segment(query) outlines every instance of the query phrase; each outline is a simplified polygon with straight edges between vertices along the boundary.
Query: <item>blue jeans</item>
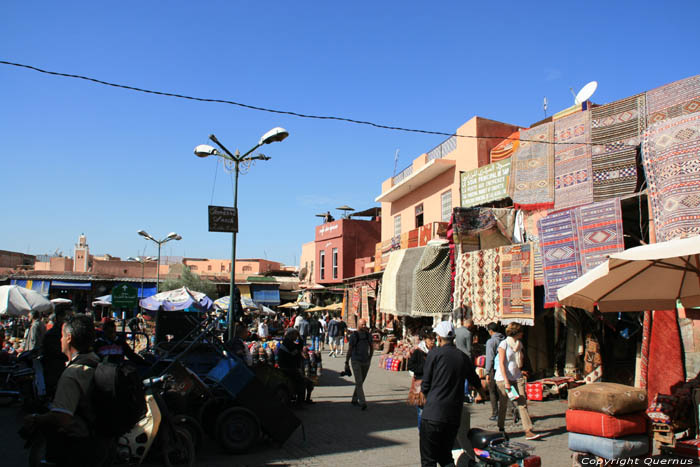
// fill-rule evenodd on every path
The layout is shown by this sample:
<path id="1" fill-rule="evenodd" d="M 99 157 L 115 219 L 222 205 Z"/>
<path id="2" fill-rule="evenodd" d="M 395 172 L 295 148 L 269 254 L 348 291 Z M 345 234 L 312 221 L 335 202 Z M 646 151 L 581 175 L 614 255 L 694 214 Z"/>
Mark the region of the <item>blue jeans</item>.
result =
<path id="1" fill-rule="evenodd" d="M 319 350 L 320 348 L 319 344 L 320 342 L 320 336 L 312 336 L 311 341 L 312 350 Z"/>
<path id="2" fill-rule="evenodd" d="M 469 384 L 467 379 L 465 379 L 464 384 L 464 392 L 465 396 L 468 395 L 469 395 Z"/>
<path id="3" fill-rule="evenodd" d="M 423 408 L 421 407 L 417 407 L 418 429 L 419 427 L 419 431 L 420 429 L 421 420 Z"/>

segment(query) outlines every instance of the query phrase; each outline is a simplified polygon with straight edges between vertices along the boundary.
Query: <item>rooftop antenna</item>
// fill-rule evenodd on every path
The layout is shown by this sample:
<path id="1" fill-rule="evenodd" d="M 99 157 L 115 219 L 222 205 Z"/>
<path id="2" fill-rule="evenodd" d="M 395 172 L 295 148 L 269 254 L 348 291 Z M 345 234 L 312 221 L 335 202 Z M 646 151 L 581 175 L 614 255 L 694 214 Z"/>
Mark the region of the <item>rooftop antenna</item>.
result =
<path id="1" fill-rule="evenodd" d="M 397 148 L 395 152 L 394 165 L 393 176 L 396 176 L 396 173 L 399 156 L 399 151 L 401 151 Z"/>
<path id="2" fill-rule="evenodd" d="M 547 117 L 548 101 L 546 96 L 544 96 L 543 102 L 544 118 L 546 119 Z"/>
<path id="3" fill-rule="evenodd" d="M 595 93 L 598 85 L 597 81 L 591 81 L 584 86 L 574 97 L 574 104 L 581 104 L 589 100 L 591 96 Z M 571 89 L 571 90 L 573 94 L 573 89 Z"/>

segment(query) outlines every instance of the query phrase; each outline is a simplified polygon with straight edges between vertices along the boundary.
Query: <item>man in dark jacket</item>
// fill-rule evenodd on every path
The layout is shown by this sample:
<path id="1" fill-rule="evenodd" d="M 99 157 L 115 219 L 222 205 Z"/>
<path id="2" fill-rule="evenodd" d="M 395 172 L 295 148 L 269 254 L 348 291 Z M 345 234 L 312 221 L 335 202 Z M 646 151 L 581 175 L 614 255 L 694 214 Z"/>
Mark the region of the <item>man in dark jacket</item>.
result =
<path id="1" fill-rule="evenodd" d="M 426 401 L 422 414 L 420 430 L 420 444 L 421 466 L 426 467 L 453 465 L 452 448 L 459 428 L 464 397 L 464 379 L 468 380 L 470 385 L 483 394 L 481 383 L 472 363 L 454 344 L 455 331 L 451 322 L 443 321 L 434 329 L 440 346 L 430 351 L 426 360 L 421 388 L 426 397 Z"/>
<path id="2" fill-rule="evenodd" d="M 320 323 L 316 314 L 310 318 L 309 323 L 309 334 L 311 338 L 311 350 L 319 350 L 320 348 L 321 323 Z"/>
<path id="3" fill-rule="evenodd" d="M 360 319 L 358 323 L 358 330 L 353 333 L 350 337 L 346 361 L 347 366 L 351 361 L 352 370 L 355 380 L 355 388 L 351 402 L 354 405 L 359 405 L 362 410 L 366 410 L 367 406 L 363 388 L 363 384 L 365 380 L 370 366 L 373 353 L 373 345 L 372 337 L 367 326 L 366 320 Z"/>
<path id="4" fill-rule="evenodd" d="M 499 331 L 498 323 L 490 323 L 488 326 L 488 330 L 490 337 L 486 343 L 485 369 L 489 392 L 489 398 L 491 403 L 492 411 L 491 421 L 496 421 L 498 417 L 498 402 L 499 398 L 494 377 L 495 371 L 494 363 L 497 352 L 498 345 L 506 338 Z"/>
<path id="5" fill-rule="evenodd" d="M 310 397 L 313 387 L 312 381 L 304 376 L 302 367 L 303 363 L 302 349 L 303 347 L 299 341 L 299 334 L 297 330 L 293 328 L 289 328 L 286 332 L 283 340 L 279 346 L 277 353 L 277 362 L 280 370 L 286 374 L 293 383 L 297 397 L 297 403 L 299 406 L 302 402 L 313 403 Z"/>

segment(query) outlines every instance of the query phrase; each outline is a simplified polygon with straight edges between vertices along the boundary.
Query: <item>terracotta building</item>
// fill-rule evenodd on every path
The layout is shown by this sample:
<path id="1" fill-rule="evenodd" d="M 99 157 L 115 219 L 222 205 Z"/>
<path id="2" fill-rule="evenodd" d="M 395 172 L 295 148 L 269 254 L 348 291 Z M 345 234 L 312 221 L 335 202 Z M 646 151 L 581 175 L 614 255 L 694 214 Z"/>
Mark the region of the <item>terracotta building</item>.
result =
<path id="1" fill-rule="evenodd" d="M 315 244 L 315 256 L 313 270 L 314 281 L 318 284 L 341 284 L 345 278 L 356 276 L 356 259 L 361 258 L 370 258 L 374 256 L 376 244 L 380 240 L 381 232 L 381 222 L 379 218 L 374 220 L 359 220 L 343 218 L 332 222 L 325 223 L 316 227 Z"/>

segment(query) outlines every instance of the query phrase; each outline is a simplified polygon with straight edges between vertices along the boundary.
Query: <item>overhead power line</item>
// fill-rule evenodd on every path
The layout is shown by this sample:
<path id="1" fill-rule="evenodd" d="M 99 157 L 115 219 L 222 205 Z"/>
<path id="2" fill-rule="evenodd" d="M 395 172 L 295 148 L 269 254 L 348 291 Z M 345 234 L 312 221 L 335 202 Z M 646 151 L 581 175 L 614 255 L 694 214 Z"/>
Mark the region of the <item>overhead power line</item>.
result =
<path id="1" fill-rule="evenodd" d="M 227 104 L 258 111 L 292 116 L 301 118 L 323 120 L 331 120 L 369 126 L 381 129 L 441 136 L 477 139 L 491 139 L 538 143 L 543 144 L 578 145 L 584 145 L 595 146 L 600 144 L 573 142 L 575 143 L 555 142 L 496 136 L 485 136 L 463 135 L 455 133 L 417 129 L 386 125 L 374 122 L 343 117 L 314 115 L 290 111 L 262 107 L 224 99 L 198 97 L 169 92 L 152 90 L 110 82 L 82 75 L 45 70 L 35 66 L 0 60 L 0 64 L 27 69 L 50 75 L 83 80 L 102 85 L 139 92 L 202 102 Z M 636 147 L 631 145 L 624 146 Z"/>

